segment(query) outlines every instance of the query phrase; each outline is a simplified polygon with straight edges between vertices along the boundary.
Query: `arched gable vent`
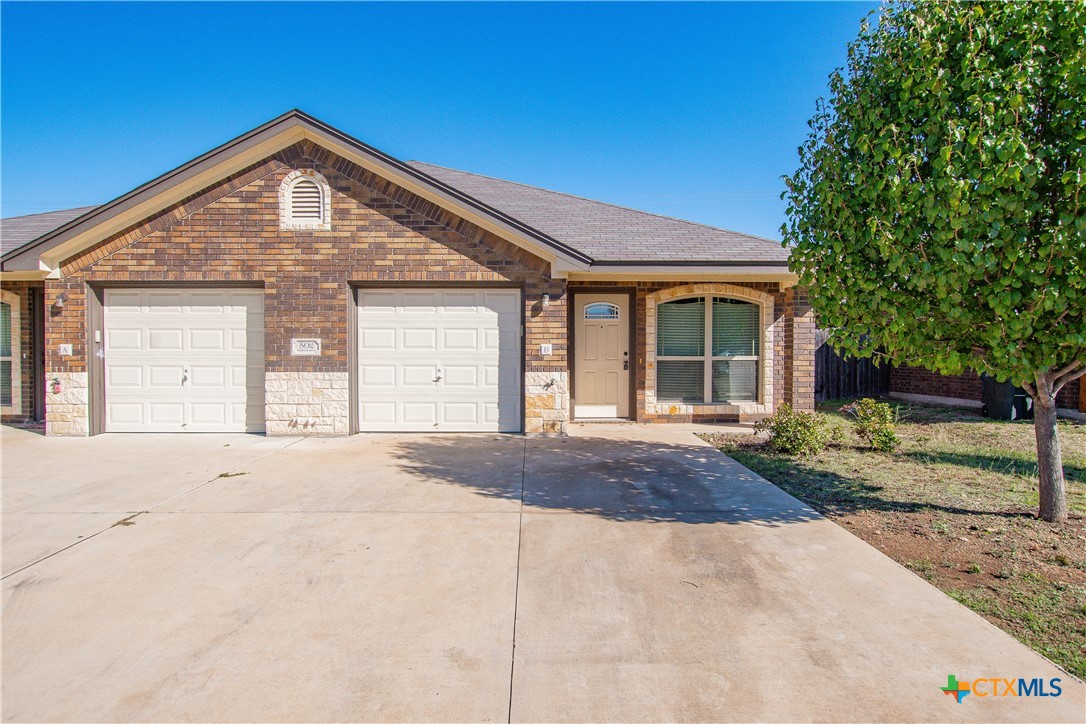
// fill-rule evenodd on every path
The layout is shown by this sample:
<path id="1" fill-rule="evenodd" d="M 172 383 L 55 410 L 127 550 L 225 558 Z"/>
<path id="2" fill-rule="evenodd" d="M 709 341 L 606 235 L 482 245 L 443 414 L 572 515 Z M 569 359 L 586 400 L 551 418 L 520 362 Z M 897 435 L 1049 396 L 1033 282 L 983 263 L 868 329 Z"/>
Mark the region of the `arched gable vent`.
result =
<path id="1" fill-rule="evenodd" d="M 280 186 L 280 209 L 281 229 L 330 229 L 331 214 L 330 189 L 324 177 L 312 170 L 296 170 L 286 177 Z"/>
<path id="2" fill-rule="evenodd" d="M 290 200 L 292 218 L 297 220 L 302 219 L 321 219 L 322 215 L 321 190 L 317 184 L 307 179 L 303 179 L 298 181 L 292 186 Z"/>

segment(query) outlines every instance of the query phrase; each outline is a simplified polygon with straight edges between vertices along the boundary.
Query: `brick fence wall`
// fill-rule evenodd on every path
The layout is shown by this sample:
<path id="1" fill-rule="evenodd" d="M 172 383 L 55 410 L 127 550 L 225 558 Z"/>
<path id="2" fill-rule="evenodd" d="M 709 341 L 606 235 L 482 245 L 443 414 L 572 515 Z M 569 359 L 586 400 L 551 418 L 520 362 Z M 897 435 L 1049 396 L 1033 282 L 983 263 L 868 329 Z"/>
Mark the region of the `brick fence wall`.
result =
<path id="1" fill-rule="evenodd" d="M 959 399 L 979 402 L 981 398 L 981 377 L 973 372 L 960 375 L 942 375 L 917 367 L 898 367 L 891 370 L 890 385 L 890 393 L 900 393 L 926 395 Z M 1057 407 L 1077 410 L 1079 406 L 1079 387 L 1082 382 L 1082 377 L 1064 386 L 1057 397 Z"/>

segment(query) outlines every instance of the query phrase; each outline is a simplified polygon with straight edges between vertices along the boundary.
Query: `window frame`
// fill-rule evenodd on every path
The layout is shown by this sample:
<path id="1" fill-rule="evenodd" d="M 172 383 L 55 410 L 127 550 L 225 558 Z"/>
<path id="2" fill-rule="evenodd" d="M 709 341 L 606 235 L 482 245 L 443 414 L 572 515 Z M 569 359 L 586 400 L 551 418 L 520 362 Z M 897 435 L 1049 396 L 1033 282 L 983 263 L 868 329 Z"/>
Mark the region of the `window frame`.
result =
<path id="1" fill-rule="evenodd" d="M 762 399 L 762 360 L 764 353 L 764 342 L 762 338 L 762 306 L 754 301 L 732 297 L 721 293 L 707 292 L 692 294 L 677 298 L 659 302 L 656 306 L 657 318 L 655 331 L 657 338 L 654 377 L 654 387 L 658 394 L 660 387 L 659 377 L 660 369 L 659 362 L 680 361 L 691 362 L 700 360 L 703 365 L 703 393 L 701 402 L 695 402 L 657 397 L 657 402 L 696 405 L 721 405 L 758 404 Z M 703 350 L 701 355 L 676 356 L 659 354 L 659 306 L 692 298 L 700 299 L 704 307 L 704 315 Z M 713 355 L 712 327 L 714 299 L 725 299 L 753 306 L 758 314 L 758 331 L 755 338 L 758 343 L 759 355 Z M 754 400 L 712 400 L 712 365 L 718 361 L 751 361 L 755 362 L 756 378 Z"/>
<path id="2" fill-rule="evenodd" d="M 0 302 L 9 305 L 11 316 L 11 356 L 2 358 L 11 362 L 11 372 L 10 378 L 11 386 L 11 405 L 0 405 L 0 413 L 4 416 L 18 416 L 22 414 L 22 350 L 21 327 L 21 300 L 19 296 L 7 290 L 0 290 Z"/>
<path id="3" fill-rule="evenodd" d="M 617 305 L 611 302 L 598 301 L 585 304 L 582 313 L 582 319 L 585 321 L 619 321 L 621 317 L 621 308 Z M 589 310 L 595 307 L 606 307 L 608 311 L 608 316 L 590 316 Z"/>

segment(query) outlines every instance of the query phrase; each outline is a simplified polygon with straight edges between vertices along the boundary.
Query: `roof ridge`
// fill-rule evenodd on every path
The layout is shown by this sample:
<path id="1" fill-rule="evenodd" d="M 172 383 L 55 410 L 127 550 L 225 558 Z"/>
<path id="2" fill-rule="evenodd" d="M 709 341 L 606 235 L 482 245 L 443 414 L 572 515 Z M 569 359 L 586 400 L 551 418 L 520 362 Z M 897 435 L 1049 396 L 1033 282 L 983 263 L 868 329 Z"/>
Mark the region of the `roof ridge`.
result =
<path id="1" fill-rule="evenodd" d="M 29 217 L 46 215 L 88 209 L 96 208 L 100 205 L 92 204 L 91 205 L 81 206 L 64 209 L 55 209 L 51 211 L 40 212 L 0 218 L 0 221 L 4 221 L 29 218 Z"/>
<path id="2" fill-rule="evenodd" d="M 574 194 L 570 194 L 524 183 L 476 173 L 416 160 L 410 160 L 405 163 L 432 167 L 518 186 L 525 188 L 574 199 L 644 215 L 727 233 L 780 245 L 781 241 L 702 223 L 642 210 L 602 201 Z"/>

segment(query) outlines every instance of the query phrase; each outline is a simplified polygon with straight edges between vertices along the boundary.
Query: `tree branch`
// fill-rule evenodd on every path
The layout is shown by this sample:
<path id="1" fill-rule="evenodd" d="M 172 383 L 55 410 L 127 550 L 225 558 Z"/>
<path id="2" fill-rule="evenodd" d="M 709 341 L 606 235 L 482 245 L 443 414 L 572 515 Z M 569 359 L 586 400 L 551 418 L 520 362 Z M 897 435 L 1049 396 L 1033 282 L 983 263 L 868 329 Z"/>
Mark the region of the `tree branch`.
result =
<path id="1" fill-rule="evenodd" d="M 1081 360 L 1075 359 L 1062 368 L 1050 374 L 1053 379 L 1058 379 L 1062 376 L 1076 369 L 1079 365 L 1083 364 Z"/>
<path id="2" fill-rule="evenodd" d="M 1053 395 L 1057 394 L 1066 384 L 1084 376 L 1086 376 L 1086 367 L 1075 371 L 1067 372 L 1063 375 L 1053 382 Z"/>

